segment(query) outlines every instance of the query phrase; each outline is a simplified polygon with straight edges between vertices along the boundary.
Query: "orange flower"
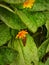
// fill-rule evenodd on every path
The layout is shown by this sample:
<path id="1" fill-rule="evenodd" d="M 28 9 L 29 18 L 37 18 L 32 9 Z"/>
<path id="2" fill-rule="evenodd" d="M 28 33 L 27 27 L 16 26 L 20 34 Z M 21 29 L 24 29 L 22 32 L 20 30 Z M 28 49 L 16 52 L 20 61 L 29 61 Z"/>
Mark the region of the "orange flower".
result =
<path id="1" fill-rule="evenodd" d="M 34 4 L 35 0 L 26 0 L 23 5 L 23 8 L 32 8 L 33 4 Z"/>
<path id="2" fill-rule="evenodd" d="M 26 33 L 27 34 L 29 33 L 25 30 L 20 31 L 17 35 L 16 38 L 22 38 L 22 39 L 26 37 Z"/>

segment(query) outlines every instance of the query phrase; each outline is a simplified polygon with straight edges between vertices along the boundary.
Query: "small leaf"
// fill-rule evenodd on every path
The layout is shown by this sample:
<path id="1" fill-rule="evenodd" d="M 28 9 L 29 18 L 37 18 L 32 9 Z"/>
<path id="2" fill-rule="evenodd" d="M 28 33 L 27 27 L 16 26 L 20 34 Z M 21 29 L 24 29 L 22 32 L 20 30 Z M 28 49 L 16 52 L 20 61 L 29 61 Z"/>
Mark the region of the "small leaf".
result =
<path id="1" fill-rule="evenodd" d="M 49 37 L 47 40 L 43 42 L 39 48 L 38 47 L 39 59 L 41 60 L 44 55 L 45 55 L 47 48 L 47 47 L 49 43 Z"/>

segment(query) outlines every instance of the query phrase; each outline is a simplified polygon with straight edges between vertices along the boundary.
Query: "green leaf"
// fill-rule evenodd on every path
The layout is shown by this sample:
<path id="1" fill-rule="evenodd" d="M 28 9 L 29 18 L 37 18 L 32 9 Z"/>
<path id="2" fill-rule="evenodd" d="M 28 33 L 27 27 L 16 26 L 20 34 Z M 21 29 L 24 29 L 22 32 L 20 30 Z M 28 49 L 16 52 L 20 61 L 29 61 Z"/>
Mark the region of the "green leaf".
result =
<path id="1" fill-rule="evenodd" d="M 39 59 L 41 60 L 44 55 L 45 55 L 47 48 L 47 47 L 49 43 L 49 37 L 47 40 L 43 42 L 39 48 L 38 47 Z"/>
<path id="2" fill-rule="evenodd" d="M 38 27 L 41 27 L 44 23 L 45 25 L 46 19 L 46 17 L 44 13 L 39 13 L 41 12 L 37 13 L 39 12 L 35 13 L 31 13 L 26 11 L 24 12 L 16 10 L 16 12 L 22 21 L 28 28 L 29 30 L 33 32 L 33 33 L 37 31 Z"/>
<path id="3" fill-rule="evenodd" d="M 33 7 L 31 7 L 33 8 L 29 10 L 32 11 L 44 11 L 48 9 L 46 7 L 45 4 L 39 3 L 35 3 Z"/>
<path id="4" fill-rule="evenodd" d="M 26 0 L 2 0 L 2 1 L 12 4 L 17 4 L 22 3 Z"/>
<path id="5" fill-rule="evenodd" d="M 19 52 L 19 57 L 17 59 L 16 65 L 38 65 L 38 59 L 37 48 L 32 37 L 29 35 L 27 35 L 26 45 L 24 46 L 22 41 L 20 39 L 18 40 L 19 39 L 14 40 L 14 41 L 11 46 L 10 44 L 9 43 L 9 48 L 10 46 L 12 47 Z"/>
<path id="6" fill-rule="evenodd" d="M 10 48 L 6 47 L 0 47 L 0 65 L 7 65 L 13 63 L 16 59 L 17 55 L 18 57 L 18 52 Z"/>
<path id="7" fill-rule="evenodd" d="M 18 30 L 26 28 L 26 27 L 21 21 L 17 15 L 11 12 L 4 8 L 0 7 L 0 18 L 5 24 L 14 29 L 17 29 Z"/>
<path id="8" fill-rule="evenodd" d="M 49 65 L 49 57 L 45 63 L 45 65 Z"/>
<path id="9" fill-rule="evenodd" d="M 30 8 L 30 11 L 43 11 L 48 10 L 49 12 L 49 0 L 40 0 L 42 1 L 38 0 L 35 0 L 35 2 L 31 10 Z"/>
<path id="10" fill-rule="evenodd" d="M 5 24 L 0 24 L 0 46 L 4 44 L 11 39 L 10 30 Z"/>

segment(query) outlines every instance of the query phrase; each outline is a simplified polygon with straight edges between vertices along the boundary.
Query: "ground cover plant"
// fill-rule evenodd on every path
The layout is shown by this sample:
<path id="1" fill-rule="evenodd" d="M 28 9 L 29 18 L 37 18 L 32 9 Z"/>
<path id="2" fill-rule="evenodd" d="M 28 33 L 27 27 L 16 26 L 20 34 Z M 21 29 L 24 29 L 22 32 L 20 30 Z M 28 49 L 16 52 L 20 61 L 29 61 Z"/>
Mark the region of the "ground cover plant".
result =
<path id="1" fill-rule="evenodd" d="M 0 0 L 0 65 L 49 65 L 49 0 Z"/>

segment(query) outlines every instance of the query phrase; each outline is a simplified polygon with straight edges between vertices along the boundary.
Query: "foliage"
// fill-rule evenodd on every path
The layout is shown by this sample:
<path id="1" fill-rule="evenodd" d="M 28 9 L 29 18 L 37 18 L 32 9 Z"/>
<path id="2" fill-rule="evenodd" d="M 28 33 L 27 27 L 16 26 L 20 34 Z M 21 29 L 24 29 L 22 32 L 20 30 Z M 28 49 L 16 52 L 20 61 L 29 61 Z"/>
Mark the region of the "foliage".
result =
<path id="1" fill-rule="evenodd" d="M 46 54 L 49 53 L 49 0 L 35 0 L 35 1 L 32 6 L 32 9 L 30 5 L 30 8 L 23 8 L 23 4 L 24 4 L 26 0 L 0 0 L 0 65 L 49 65 L 49 58 L 47 58 Z M 24 31 L 23 34 L 22 33 L 20 34 L 17 33 L 23 30 L 29 32 L 25 35 Z M 18 37 L 17 39 L 17 35 L 21 35 L 20 36 L 22 35 L 23 37 L 24 38 L 19 38 L 19 36 Z M 32 2 L 33 2 L 33 0 L 29 0 Z M 46 60 L 45 58 L 46 56 Z"/>

